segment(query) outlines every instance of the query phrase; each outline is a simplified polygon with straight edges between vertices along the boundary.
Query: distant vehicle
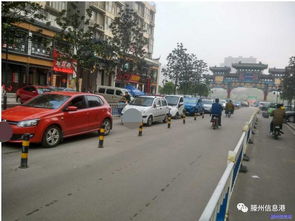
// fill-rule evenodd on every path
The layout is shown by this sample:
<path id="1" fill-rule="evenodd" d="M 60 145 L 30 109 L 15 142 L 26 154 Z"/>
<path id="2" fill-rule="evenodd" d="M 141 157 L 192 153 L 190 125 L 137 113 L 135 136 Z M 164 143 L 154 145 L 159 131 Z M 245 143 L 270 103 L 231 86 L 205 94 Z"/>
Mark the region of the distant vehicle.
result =
<path id="1" fill-rule="evenodd" d="M 219 102 L 222 106 L 224 110 L 227 102 L 226 100 L 221 100 Z"/>
<path id="2" fill-rule="evenodd" d="M 21 103 L 21 104 L 27 101 L 36 96 L 44 93 L 54 91 L 48 86 L 43 86 L 29 85 L 18 89 L 16 92 L 16 102 Z"/>
<path id="3" fill-rule="evenodd" d="M 127 89 L 115 87 L 109 86 L 98 86 L 97 89 L 97 94 L 98 94 L 104 97 L 108 103 L 118 103 L 122 98 L 125 94 L 127 91 L 131 97 L 131 100 L 133 100 L 133 98 L 131 94 L 129 93 Z"/>
<path id="4" fill-rule="evenodd" d="M 276 103 L 270 103 L 270 104 L 267 109 L 267 112 L 270 116 L 272 112 L 276 109 L 277 105 Z"/>
<path id="5" fill-rule="evenodd" d="M 168 103 L 169 109 L 170 109 L 170 113 L 172 118 L 176 118 L 177 119 L 181 117 L 182 114 L 183 116 L 184 104 L 184 100 L 183 96 L 179 95 L 168 95 L 164 97 Z"/>
<path id="6" fill-rule="evenodd" d="M 123 108 L 122 113 L 124 116 L 125 111 L 132 108 L 138 110 L 142 113 L 143 123 L 147 125 L 147 126 L 151 126 L 154 122 L 158 121 L 159 122 L 166 122 L 168 117 L 169 109 L 168 104 L 165 98 L 161 97 L 153 96 L 138 96 L 140 97 L 135 97 L 133 101 L 132 101 L 127 105 Z"/>
<path id="7" fill-rule="evenodd" d="M 30 142 L 35 143 L 42 143 L 43 146 L 48 147 L 53 147 L 58 145 L 64 138 L 90 132 L 97 131 L 103 124 L 105 127 L 105 135 L 109 134 L 112 127 L 112 119 L 111 108 L 105 99 L 101 96 L 87 93 L 73 92 L 52 92 L 39 95 L 28 101 L 22 105 L 10 108 L 2 112 L 2 121 L 6 121 L 11 125 L 13 132 L 13 136 L 9 142 L 19 143 L 22 142 L 22 135 L 28 133 L 31 135 Z"/>
<path id="8" fill-rule="evenodd" d="M 265 111 L 266 111 L 271 103 L 272 102 L 259 102 L 259 106 L 258 106 L 260 110 Z"/>
<path id="9" fill-rule="evenodd" d="M 242 107 L 249 107 L 249 103 L 246 101 L 242 101 L 241 104 Z"/>
<path id="10" fill-rule="evenodd" d="M 240 101 L 236 101 L 235 100 L 234 105 L 236 108 L 240 108 L 241 106 L 241 102 Z"/>
<path id="11" fill-rule="evenodd" d="M 203 106 L 204 108 L 204 112 L 207 113 L 211 113 L 211 109 L 213 102 L 213 100 L 211 99 L 202 99 Z"/>

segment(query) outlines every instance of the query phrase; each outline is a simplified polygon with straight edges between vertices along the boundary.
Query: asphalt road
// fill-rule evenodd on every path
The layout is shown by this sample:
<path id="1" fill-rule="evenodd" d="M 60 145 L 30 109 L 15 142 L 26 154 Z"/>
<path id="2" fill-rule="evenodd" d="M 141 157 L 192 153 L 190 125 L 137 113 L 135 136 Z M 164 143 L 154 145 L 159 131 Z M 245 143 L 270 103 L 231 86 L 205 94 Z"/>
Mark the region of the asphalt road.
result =
<path id="1" fill-rule="evenodd" d="M 105 138 L 104 148 L 98 148 L 98 139 L 95 133 L 67 139 L 56 148 L 47 149 L 34 144 L 29 150 L 29 169 L 19 169 L 20 159 L 19 145 L 4 144 L 2 148 L 2 220 L 30 220 L 79 221 L 84 220 L 117 221 L 133 220 L 148 221 L 192 221 L 198 219 L 217 184 L 226 166 L 228 150 L 233 150 L 242 132 L 243 125 L 249 120 L 255 108 L 241 108 L 229 120 L 223 116 L 221 129 L 211 130 L 208 115 L 203 120 L 199 117 L 196 121 L 188 117 L 184 126 L 181 120 L 173 121 L 171 129 L 167 129 L 167 125 L 159 124 L 144 128 L 142 137 L 137 137 L 138 131 L 125 128 L 116 119 L 112 134 Z"/>

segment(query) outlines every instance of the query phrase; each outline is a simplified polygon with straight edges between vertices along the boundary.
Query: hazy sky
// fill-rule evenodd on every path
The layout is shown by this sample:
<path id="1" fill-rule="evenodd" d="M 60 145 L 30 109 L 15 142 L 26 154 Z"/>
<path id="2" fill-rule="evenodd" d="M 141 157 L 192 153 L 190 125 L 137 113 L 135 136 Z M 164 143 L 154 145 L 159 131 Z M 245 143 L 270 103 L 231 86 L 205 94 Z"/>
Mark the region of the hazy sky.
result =
<path id="1" fill-rule="evenodd" d="M 231 56 L 235 57 L 240 56 L 247 57 L 252 56 L 271 67 L 284 68 L 288 63 L 289 57 L 295 56 L 295 2 L 223 2 L 163 1 L 156 1 L 156 11 L 154 41 L 154 58 L 161 56 L 161 62 L 164 66 L 166 62 L 166 58 L 178 42 L 182 42 L 189 52 L 196 54 L 198 58 L 203 59 L 210 66 L 219 65 L 224 62 L 224 57 Z"/>

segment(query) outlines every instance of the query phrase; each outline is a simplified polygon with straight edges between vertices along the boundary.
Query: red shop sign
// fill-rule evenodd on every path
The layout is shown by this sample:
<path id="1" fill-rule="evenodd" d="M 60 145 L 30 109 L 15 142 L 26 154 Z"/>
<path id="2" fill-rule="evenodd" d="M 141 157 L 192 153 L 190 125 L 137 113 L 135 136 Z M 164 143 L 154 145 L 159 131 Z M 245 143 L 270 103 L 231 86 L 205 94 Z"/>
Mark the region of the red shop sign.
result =
<path id="1" fill-rule="evenodd" d="M 57 72 L 61 72 L 65 73 L 72 74 L 75 72 L 75 68 L 77 65 L 76 61 L 73 60 L 72 62 L 66 61 L 61 61 L 57 59 L 60 57 L 60 53 L 55 49 L 53 52 L 53 70 Z"/>

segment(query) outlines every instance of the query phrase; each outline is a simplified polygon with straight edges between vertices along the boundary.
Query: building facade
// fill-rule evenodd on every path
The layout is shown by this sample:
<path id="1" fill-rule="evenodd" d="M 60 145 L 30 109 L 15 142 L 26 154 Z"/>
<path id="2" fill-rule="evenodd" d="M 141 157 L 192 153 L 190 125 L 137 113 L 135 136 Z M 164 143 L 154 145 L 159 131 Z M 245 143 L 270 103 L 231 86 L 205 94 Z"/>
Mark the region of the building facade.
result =
<path id="1" fill-rule="evenodd" d="M 68 2 L 38 2 L 43 7 L 46 17 L 46 21 L 24 22 L 16 25 L 8 36 L 2 36 L 2 84 L 4 84 L 14 92 L 19 88 L 27 84 L 46 85 L 75 88 L 74 78 L 76 71 L 70 63 L 58 61 L 59 53 L 53 48 L 58 48 L 58 42 L 54 42 L 53 38 L 60 29 L 55 20 L 57 14 L 63 10 L 67 10 Z M 124 73 L 117 73 L 116 69 L 111 73 L 106 73 L 102 64 L 84 83 L 94 90 L 99 85 L 118 86 L 118 81 L 123 82 L 122 87 L 131 84 L 136 87 L 149 93 L 157 93 L 160 64 L 157 60 L 152 59 L 153 46 L 154 38 L 153 39 L 154 28 L 155 6 L 148 2 L 75 2 L 82 13 L 86 14 L 86 8 L 91 7 L 94 11 L 90 21 L 90 25 L 98 24 L 99 26 L 96 38 L 101 40 L 112 36 L 110 25 L 114 19 L 127 4 L 131 8 L 137 13 L 140 24 L 147 30 L 144 36 L 147 40 L 148 44 L 145 48 L 147 55 L 145 59 L 148 65 L 148 70 L 144 73 L 135 73 L 131 71 Z M 9 43 L 9 38 L 13 38 L 13 43 Z M 84 88 L 81 84 L 80 90 Z M 122 77 L 126 77 L 121 81 Z"/>

